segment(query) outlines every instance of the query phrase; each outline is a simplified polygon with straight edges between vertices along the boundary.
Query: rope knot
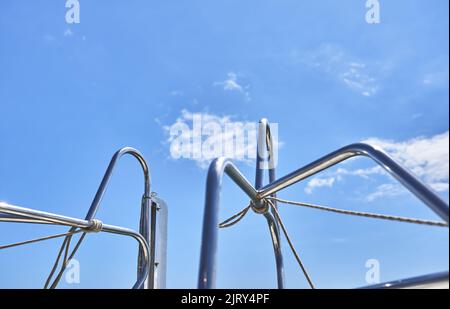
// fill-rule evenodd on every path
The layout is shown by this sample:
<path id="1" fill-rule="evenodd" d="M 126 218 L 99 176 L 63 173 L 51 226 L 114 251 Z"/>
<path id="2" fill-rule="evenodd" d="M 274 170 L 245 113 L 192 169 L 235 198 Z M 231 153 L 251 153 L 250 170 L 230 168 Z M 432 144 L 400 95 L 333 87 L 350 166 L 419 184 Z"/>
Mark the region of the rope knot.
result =
<path id="1" fill-rule="evenodd" d="M 258 214 L 262 214 L 266 213 L 269 209 L 269 204 L 267 200 L 266 199 L 262 199 L 260 200 L 252 201 L 250 202 L 250 206 L 253 211 Z"/>
<path id="2" fill-rule="evenodd" d="M 89 230 L 91 232 L 96 232 L 96 233 L 101 231 L 103 227 L 103 222 L 97 219 L 91 219 L 89 222 L 90 226 L 86 229 Z"/>

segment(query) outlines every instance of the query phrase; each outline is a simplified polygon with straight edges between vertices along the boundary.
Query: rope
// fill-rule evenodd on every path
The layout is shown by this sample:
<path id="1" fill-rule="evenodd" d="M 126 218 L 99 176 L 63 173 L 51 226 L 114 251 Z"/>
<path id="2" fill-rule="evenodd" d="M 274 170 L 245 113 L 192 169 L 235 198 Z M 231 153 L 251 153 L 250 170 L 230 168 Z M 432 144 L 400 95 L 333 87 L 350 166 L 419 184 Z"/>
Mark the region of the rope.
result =
<path id="1" fill-rule="evenodd" d="M 371 213 L 346 210 L 324 206 L 316 205 L 308 203 L 291 201 L 282 199 L 275 197 L 268 197 L 265 199 L 276 201 L 282 203 L 298 206 L 302 206 L 310 208 L 332 212 L 337 213 L 356 216 L 373 218 L 400 222 L 425 225 L 443 227 L 448 227 L 448 223 L 439 221 L 426 220 L 388 215 Z"/>
<path id="2" fill-rule="evenodd" d="M 89 221 L 90 225 L 89 228 L 85 229 L 86 230 L 89 232 L 95 232 L 97 233 L 101 231 L 103 227 L 103 222 L 97 219 L 93 219 Z"/>
<path id="3" fill-rule="evenodd" d="M 68 237 L 65 237 L 63 243 L 61 246 L 56 259 L 52 268 L 49 275 L 48 276 L 44 285 L 44 289 L 48 289 L 47 288 L 54 273 L 55 272 L 59 262 L 61 256 L 64 249 L 65 249 L 67 241 L 68 241 Z M 85 233 L 81 234 L 84 235 L 84 234 Z"/>
<path id="4" fill-rule="evenodd" d="M 251 207 L 251 205 L 249 205 L 236 214 L 219 224 L 219 228 L 226 228 L 234 225 L 243 219 L 243 218 Z M 237 220 L 234 220 L 235 219 Z"/>
<path id="5" fill-rule="evenodd" d="M 286 228 L 275 205 L 276 202 L 292 205 L 306 207 L 331 212 L 348 215 L 372 218 L 386 220 L 408 223 L 442 227 L 448 227 L 448 223 L 441 221 L 426 220 L 420 219 L 396 216 L 372 213 L 347 210 L 312 204 L 311 203 L 299 202 L 282 199 L 272 196 L 264 198 L 270 204 L 273 213 L 283 232 L 289 245 L 291 250 L 311 288 L 314 289 L 315 287 L 289 236 Z M 246 207 L 242 210 L 219 224 L 219 228 L 226 228 L 234 225 L 243 219 L 252 206 L 251 202 L 250 205 Z"/>
<path id="6" fill-rule="evenodd" d="M 28 240 L 20 242 L 13 243 L 6 245 L 0 246 L 0 250 L 14 247 L 24 245 L 30 244 L 38 242 L 52 239 L 62 237 L 76 234 L 82 232 L 82 230 L 77 230 L 77 231 L 51 235 L 39 238 Z"/>
<path id="7" fill-rule="evenodd" d="M 309 286 L 313 289 L 316 289 L 307 271 L 290 239 L 290 238 L 278 212 L 273 202 L 269 200 L 268 202 L 272 208 L 275 215 L 276 219 L 279 223 L 287 240 L 292 252 L 294 255 L 304 275 L 308 282 Z M 219 224 L 219 228 L 225 228 L 230 227 L 234 225 L 243 219 L 249 210 L 252 206 L 251 202 L 247 207 L 237 213 Z"/>
<path id="8" fill-rule="evenodd" d="M 67 236 L 61 246 L 56 259 L 53 265 L 52 269 L 45 282 L 44 289 L 47 289 L 50 285 L 50 289 L 54 289 L 58 284 L 66 268 L 69 261 L 74 257 L 86 235 L 89 232 L 100 232 L 103 227 L 103 222 L 97 219 L 91 219 L 89 222 L 91 226 L 83 229 L 83 232 L 69 256 L 69 252 L 72 235 Z M 65 251 L 64 258 L 60 269 L 56 276 L 51 285 L 50 282 L 54 275 L 59 264 L 61 257 L 63 251 Z M 69 232 L 73 230 L 73 227 Z"/>
<path id="9" fill-rule="evenodd" d="M 277 209 L 276 208 L 273 202 L 269 200 L 269 204 L 270 204 L 274 214 L 284 234 L 292 252 L 304 275 L 307 280 L 309 285 L 311 289 L 315 289 L 315 287 L 303 263 L 300 258 L 300 257 L 291 241 L 286 229 Z"/>
<path id="10" fill-rule="evenodd" d="M 50 289 L 55 289 L 57 286 L 66 268 L 69 261 L 73 258 L 80 246 L 83 240 L 87 233 L 83 233 L 76 244 L 70 255 L 68 255 L 68 252 L 70 248 L 71 235 L 69 238 L 67 242 L 65 256 L 64 261 L 62 264 L 61 268 L 53 282 L 50 287 Z M 53 269 L 56 270 L 56 266 L 59 264 L 59 256 L 56 262 Z M 48 283 L 54 273 L 54 270 L 49 276 L 47 280 Z"/>

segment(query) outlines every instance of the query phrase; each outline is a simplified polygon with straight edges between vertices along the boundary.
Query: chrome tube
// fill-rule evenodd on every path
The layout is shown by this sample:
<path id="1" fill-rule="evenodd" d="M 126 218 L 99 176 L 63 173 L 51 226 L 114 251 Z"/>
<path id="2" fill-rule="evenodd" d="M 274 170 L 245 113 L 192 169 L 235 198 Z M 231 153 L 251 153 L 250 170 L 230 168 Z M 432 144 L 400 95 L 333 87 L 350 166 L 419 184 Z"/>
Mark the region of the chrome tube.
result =
<path id="1" fill-rule="evenodd" d="M 277 222 L 272 214 L 267 211 L 264 215 L 267 221 L 272 242 L 274 253 L 276 266 L 277 278 L 277 285 L 278 289 L 285 289 L 284 269 L 283 254 L 281 250 L 281 239 L 279 229 Z"/>
<path id="2" fill-rule="evenodd" d="M 263 185 L 264 181 L 264 170 L 266 166 L 269 171 L 269 183 L 275 182 L 275 165 L 273 164 L 274 160 L 273 142 L 269 123 L 267 119 L 264 118 L 259 121 L 258 133 L 257 150 L 256 164 L 255 187 L 258 191 Z M 281 249 L 281 241 L 278 223 L 275 219 L 274 215 L 268 212 L 267 211 L 264 215 L 267 221 L 271 237 L 275 258 L 277 277 L 277 285 L 279 289 L 284 289 L 284 270 L 283 255 Z M 275 197 L 275 193 L 271 195 Z"/>
<path id="3" fill-rule="evenodd" d="M 123 155 L 127 154 L 131 155 L 138 160 L 143 171 L 144 179 L 144 192 L 141 203 L 140 222 L 140 226 L 139 231 L 150 247 L 150 269 L 146 283 L 143 287 L 148 288 L 154 288 L 155 257 L 156 252 L 155 244 L 156 222 L 156 204 L 154 205 L 151 200 L 150 183 L 151 185 L 149 167 L 141 153 L 136 149 L 129 147 L 124 147 L 116 152 L 113 156 L 104 175 L 102 180 L 85 218 L 88 221 L 94 218 L 105 193 L 112 174 L 119 160 Z M 0 215 L 0 221 L 45 224 L 58 224 L 71 226 L 71 224 L 66 224 L 54 221 L 48 222 L 38 218 L 24 218 L 18 215 L 12 213 L 5 215 Z M 137 272 L 139 277 L 147 266 L 144 256 L 143 249 L 139 247 Z"/>
<path id="4" fill-rule="evenodd" d="M 449 289 L 449 272 L 447 271 L 442 272 L 430 274 L 414 277 L 397 280 L 382 283 L 363 287 L 360 289 L 420 289 L 424 288 L 433 289 Z"/>
<path id="5" fill-rule="evenodd" d="M 257 199 L 261 199 L 281 190 L 313 175 L 338 163 L 356 156 L 366 156 L 370 158 L 385 169 L 390 174 L 395 178 L 405 187 L 430 208 L 439 216 L 448 223 L 449 221 L 449 207 L 439 196 L 409 172 L 394 161 L 380 149 L 364 143 L 356 143 L 344 147 L 321 158 L 269 184 L 258 191 Z"/>
<path id="6" fill-rule="evenodd" d="M 113 156 L 110 162 L 90 207 L 85 219 L 89 220 L 93 218 L 98 210 L 100 204 L 105 193 L 110 179 L 116 165 L 119 160 L 123 155 L 127 154 L 131 155 L 138 160 L 143 171 L 144 177 L 144 192 L 141 204 L 140 225 L 139 231 L 150 245 L 150 271 L 148 276 L 148 280 L 145 285 L 146 288 L 153 288 L 154 284 L 155 245 L 153 237 L 155 230 L 155 218 L 154 218 L 156 210 L 152 209 L 152 205 L 150 197 L 151 193 L 150 188 L 151 184 L 149 167 L 141 153 L 136 149 L 129 147 L 125 147 L 118 150 Z M 142 272 L 145 266 L 144 262 L 142 249 L 139 249 L 138 258 L 138 266 L 137 271 L 138 275 Z"/>
<path id="7" fill-rule="evenodd" d="M 144 158 L 141 153 L 137 150 L 133 148 L 129 147 L 125 147 L 118 150 L 113 156 L 105 173 L 101 183 L 92 202 L 86 217 L 87 220 L 94 218 L 103 197 L 106 191 L 110 178 L 115 167 L 118 161 L 123 155 L 127 154 L 131 155 L 137 159 L 143 169 L 145 185 L 144 186 L 144 196 L 150 196 L 150 173 L 149 168 Z"/>
<path id="8" fill-rule="evenodd" d="M 24 219 L 28 218 L 33 220 L 37 220 L 41 222 L 70 226 L 74 228 L 90 229 L 94 227 L 95 223 L 89 220 L 84 220 L 55 214 L 31 209 L 8 204 L 0 202 L 0 212 L 3 213 L 18 216 Z M 148 276 L 150 269 L 150 249 L 144 237 L 140 234 L 130 229 L 114 226 L 115 225 L 102 224 L 100 231 L 132 237 L 138 242 L 143 254 L 143 258 L 146 262 L 144 267 L 132 288 L 142 288 Z M 14 216 L 13 220 L 17 220 Z"/>
<path id="9" fill-rule="evenodd" d="M 200 260 L 198 283 L 198 288 L 202 289 L 209 288 L 215 288 L 216 276 L 216 267 L 219 217 L 220 198 L 223 176 L 224 172 L 253 200 L 256 196 L 257 192 L 250 183 L 239 171 L 232 162 L 228 159 L 222 157 L 214 160 L 209 167 L 206 185 L 205 207 L 204 211 Z"/>
<path id="10" fill-rule="evenodd" d="M 18 217 L 26 219 L 30 219 L 47 223 L 54 224 L 69 226 L 76 228 L 90 228 L 92 224 L 87 220 L 78 219 L 60 215 L 37 210 L 22 207 L 0 202 L 0 212 L 3 213 L 17 216 L 13 219 L 16 221 Z"/>
<path id="11" fill-rule="evenodd" d="M 27 218 L 26 217 L 9 214 L 1 214 L 0 212 L 0 222 L 17 223 L 22 223 L 41 224 L 53 224 L 53 223 L 42 221 L 44 220 Z"/>

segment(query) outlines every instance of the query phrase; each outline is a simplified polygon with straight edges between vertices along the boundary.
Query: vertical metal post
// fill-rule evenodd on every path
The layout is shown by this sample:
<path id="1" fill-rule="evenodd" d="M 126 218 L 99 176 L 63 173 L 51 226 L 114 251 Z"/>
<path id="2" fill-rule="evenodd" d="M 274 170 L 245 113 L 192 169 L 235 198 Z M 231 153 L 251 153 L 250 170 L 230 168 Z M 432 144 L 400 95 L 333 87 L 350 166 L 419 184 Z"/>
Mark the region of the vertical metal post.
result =
<path id="1" fill-rule="evenodd" d="M 238 170 L 231 161 L 225 158 L 216 158 L 211 164 L 208 171 L 206 186 L 205 205 L 203 221 L 202 238 L 198 282 L 198 288 L 202 289 L 211 288 L 215 288 L 216 278 L 216 271 L 217 249 L 219 222 L 218 216 L 220 203 L 220 196 L 224 171 L 252 200 L 256 197 L 257 192 L 248 181 Z"/>
<path id="2" fill-rule="evenodd" d="M 155 196 L 151 198 L 156 207 L 156 219 L 155 242 L 155 249 L 156 251 L 154 265 L 154 276 L 153 280 L 155 289 L 162 289 L 166 288 L 166 280 L 167 258 L 167 231 L 168 209 L 167 204 L 163 200 Z"/>
<path id="3" fill-rule="evenodd" d="M 274 159 L 273 142 L 269 123 L 267 119 L 264 118 L 259 121 L 258 129 L 257 146 L 256 166 L 255 185 L 255 189 L 258 190 L 264 185 L 264 170 L 267 168 L 269 172 L 269 183 L 275 181 L 276 174 L 275 173 Z M 273 246 L 275 258 L 277 274 L 277 285 L 279 289 L 284 289 L 284 270 L 283 255 L 281 249 L 281 240 L 278 223 L 272 213 L 266 212 L 264 215 L 268 224 Z"/>
<path id="4" fill-rule="evenodd" d="M 139 231 L 149 245 L 150 249 L 150 270 L 148 277 L 144 286 L 147 288 L 152 288 L 153 284 L 155 252 L 155 243 L 154 239 L 156 216 L 156 207 L 154 210 L 151 203 L 151 192 L 150 188 L 151 184 L 150 177 L 150 173 L 148 165 L 141 153 L 136 149 L 129 147 L 125 147 L 118 150 L 113 156 L 106 171 L 85 219 L 90 220 L 94 218 L 104 195 L 115 167 L 118 161 L 123 155 L 128 154 L 137 159 L 141 166 L 144 176 L 144 192 L 141 204 L 140 225 Z M 147 269 L 147 260 L 144 255 L 143 249 L 140 246 L 138 254 L 138 259 L 137 274 L 139 278 L 143 272 L 143 271 Z"/>
<path id="5" fill-rule="evenodd" d="M 139 231 L 141 235 L 145 238 L 148 243 L 150 248 L 149 271 L 148 275 L 143 288 L 148 289 L 154 289 L 154 284 L 155 254 L 156 256 L 155 249 L 156 211 L 156 207 L 152 200 L 151 193 L 145 192 L 142 198 L 140 218 L 140 226 Z M 142 255 L 142 249 L 140 249 L 138 255 L 138 277 L 144 268 L 146 263 Z"/>

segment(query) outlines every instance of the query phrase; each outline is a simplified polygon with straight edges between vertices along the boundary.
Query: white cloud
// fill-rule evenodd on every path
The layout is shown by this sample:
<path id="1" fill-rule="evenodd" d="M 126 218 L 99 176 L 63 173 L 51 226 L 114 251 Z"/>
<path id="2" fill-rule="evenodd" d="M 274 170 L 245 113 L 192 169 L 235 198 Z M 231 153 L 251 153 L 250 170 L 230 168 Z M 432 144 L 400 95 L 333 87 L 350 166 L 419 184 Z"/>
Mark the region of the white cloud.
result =
<path id="1" fill-rule="evenodd" d="M 228 78 L 225 81 L 221 82 L 217 82 L 214 84 L 218 85 L 222 85 L 224 89 L 224 90 L 228 90 L 233 91 L 233 90 L 237 91 L 242 92 L 243 90 L 242 86 L 238 84 L 237 79 L 237 75 L 233 72 L 231 72 L 227 74 Z"/>
<path id="2" fill-rule="evenodd" d="M 429 138 L 423 137 L 416 138 L 403 142 L 397 142 L 375 138 L 367 139 L 365 142 L 379 147 L 384 150 L 394 158 L 398 162 L 410 170 L 416 175 L 436 190 L 442 191 L 448 189 L 449 175 L 449 131 Z"/>
<path id="3" fill-rule="evenodd" d="M 324 187 L 332 187 L 336 180 L 336 177 L 332 176 L 334 177 L 324 178 L 314 178 L 309 181 L 305 189 L 305 192 L 308 194 L 312 194 L 313 190 L 317 188 Z"/>
<path id="4" fill-rule="evenodd" d="M 222 156 L 230 158 L 234 161 L 250 163 L 254 162 L 256 155 L 257 135 L 258 123 L 233 120 L 233 116 L 219 116 L 208 113 L 193 113 L 187 110 L 182 110 L 181 115 L 172 125 L 162 127 L 168 135 L 166 142 L 170 144 L 170 152 L 172 160 L 181 158 L 195 161 L 200 168 L 207 168 L 213 159 Z M 278 140 L 278 128 L 277 124 L 272 124 L 271 131 L 273 137 L 275 156 L 275 165 L 279 145 Z"/>
<path id="5" fill-rule="evenodd" d="M 172 96 L 179 97 L 179 96 L 183 96 L 184 94 L 184 92 L 180 90 L 174 90 L 169 93 L 171 97 Z"/>
<path id="6" fill-rule="evenodd" d="M 383 184 L 377 187 L 375 192 L 373 192 L 367 195 L 365 199 L 368 202 L 372 202 L 380 198 L 390 196 L 396 196 L 406 192 L 405 188 L 398 184 L 392 184 L 388 183 L 390 184 Z"/>
<path id="7" fill-rule="evenodd" d="M 445 192 L 449 190 L 449 131 L 430 137 L 419 137 L 402 142 L 398 142 L 376 138 L 370 138 L 362 142 L 371 144 L 384 150 L 397 162 L 408 169 L 435 190 L 439 192 Z M 378 165 L 373 167 L 358 169 L 339 168 L 332 172 L 327 173 L 326 178 L 314 178 L 309 182 L 305 191 L 310 194 L 315 187 L 331 187 L 344 176 L 356 176 L 368 179 L 374 175 L 387 175 L 387 172 Z M 375 191 L 367 195 L 365 200 L 371 202 L 379 198 L 387 196 L 395 196 L 407 191 L 400 184 L 396 183 L 386 183 L 377 187 Z"/>
<path id="8" fill-rule="evenodd" d="M 378 87 L 375 78 L 371 77 L 365 70 L 365 64 L 352 62 L 341 74 L 340 77 L 345 84 L 351 89 L 362 94 L 364 96 L 371 96 L 377 93 Z"/>
<path id="9" fill-rule="evenodd" d="M 72 30 L 69 28 L 67 29 L 66 29 L 63 35 L 65 36 L 63 37 L 69 37 L 73 35 L 74 34 Z"/>
<path id="10" fill-rule="evenodd" d="M 385 173 L 384 169 L 380 166 L 373 166 L 375 167 L 363 168 L 352 170 L 343 168 L 339 168 L 334 172 L 331 174 L 340 176 L 341 175 L 345 175 L 358 176 L 363 178 L 368 179 L 370 175 L 379 174 L 385 174 Z"/>
<path id="11" fill-rule="evenodd" d="M 214 86 L 219 86 L 223 87 L 224 90 L 229 91 L 236 91 L 241 93 L 245 96 L 246 100 L 250 100 L 250 97 L 249 86 L 247 85 L 244 86 L 238 83 L 238 76 L 237 74 L 233 72 L 229 72 L 227 75 L 227 79 L 223 81 L 214 83 Z"/>
<path id="12" fill-rule="evenodd" d="M 379 88 L 379 82 L 377 76 L 381 74 L 379 66 L 371 61 L 356 61 L 351 57 L 340 47 L 336 45 L 327 43 L 305 54 L 300 55 L 296 54 L 292 55 L 296 58 L 300 58 L 300 62 L 317 69 L 336 79 L 344 84 L 350 89 L 361 94 L 362 95 L 368 97 L 375 95 Z"/>
<path id="13" fill-rule="evenodd" d="M 448 69 L 444 71 L 440 71 L 426 74 L 423 79 L 422 82 L 425 86 L 430 86 L 439 87 L 443 86 L 448 87 L 449 77 L 449 73 Z"/>

